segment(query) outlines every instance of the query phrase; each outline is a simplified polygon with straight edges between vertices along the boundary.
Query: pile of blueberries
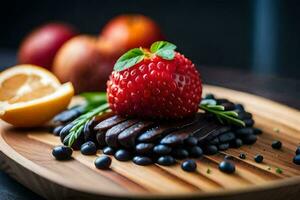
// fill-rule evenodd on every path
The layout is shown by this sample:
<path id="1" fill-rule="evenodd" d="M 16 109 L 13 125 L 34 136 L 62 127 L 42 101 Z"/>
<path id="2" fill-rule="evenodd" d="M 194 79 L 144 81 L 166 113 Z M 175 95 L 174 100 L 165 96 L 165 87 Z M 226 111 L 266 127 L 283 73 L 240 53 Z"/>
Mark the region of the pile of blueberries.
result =
<path id="1" fill-rule="evenodd" d="M 102 149 L 103 154 L 114 156 L 118 161 L 127 161 L 131 160 L 138 165 L 149 165 L 155 163 L 166 166 L 174 165 L 179 160 L 184 160 L 181 165 L 182 169 L 186 171 L 195 171 L 197 167 L 196 163 L 193 159 L 199 158 L 204 155 L 212 155 L 230 148 L 238 148 L 245 144 L 250 145 L 255 143 L 257 139 L 257 135 L 263 133 L 260 129 L 253 127 L 254 123 L 251 113 L 247 112 L 241 104 L 235 104 L 226 99 L 221 99 L 215 98 L 212 94 L 208 94 L 204 99 L 214 99 L 218 105 L 224 106 L 225 110 L 235 110 L 238 114 L 238 118 L 245 122 L 246 127 L 239 127 L 232 125 L 226 125 L 219 123 L 215 117 L 208 113 L 197 113 L 195 117 L 184 119 L 179 121 L 165 122 L 146 121 L 137 119 L 128 119 L 109 113 L 94 118 L 85 125 L 77 140 L 73 143 L 72 148 L 65 146 L 58 146 L 53 149 L 53 155 L 56 159 L 61 160 L 69 159 L 72 154 L 72 149 L 79 150 L 85 155 L 95 155 L 98 149 Z M 58 114 L 53 120 L 57 125 L 52 131 L 54 135 L 60 136 L 62 143 L 67 146 L 69 130 L 72 128 L 72 121 L 82 114 L 83 110 L 81 106 L 77 106 Z M 108 169 L 111 163 L 111 158 L 105 155 L 98 157 L 95 161 L 95 166 L 100 169 Z M 227 159 L 219 164 L 220 170 L 232 174 L 235 170 L 234 164 Z"/>

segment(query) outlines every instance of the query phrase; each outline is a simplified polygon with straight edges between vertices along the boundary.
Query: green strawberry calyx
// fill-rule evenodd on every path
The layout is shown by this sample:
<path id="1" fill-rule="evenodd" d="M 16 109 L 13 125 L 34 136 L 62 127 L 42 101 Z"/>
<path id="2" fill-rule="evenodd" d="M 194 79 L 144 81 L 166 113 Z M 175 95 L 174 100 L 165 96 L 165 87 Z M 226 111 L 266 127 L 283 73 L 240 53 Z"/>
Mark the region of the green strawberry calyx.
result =
<path id="1" fill-rule="evenodd" d="M 114 71 L 122 71 L 131 67 L 135 65 L 140 62 L 146 58 L 151 58 L 155 56 L 158 56 L 166 60 L 171 60 L 175 57 L 175 53 L 176 45 L 166 41 L 156 41 L 151 45 L 150 50 L 142 48 L 135 48 L 128 51 L 119 58 L 116 62 L 114 66 Z"/>

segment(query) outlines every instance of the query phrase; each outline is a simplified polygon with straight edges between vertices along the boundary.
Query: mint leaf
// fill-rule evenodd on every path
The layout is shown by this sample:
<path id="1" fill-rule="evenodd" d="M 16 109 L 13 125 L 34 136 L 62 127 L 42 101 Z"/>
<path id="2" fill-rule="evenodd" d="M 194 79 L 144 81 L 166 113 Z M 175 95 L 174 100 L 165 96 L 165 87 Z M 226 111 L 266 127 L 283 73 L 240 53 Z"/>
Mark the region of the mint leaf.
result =
<path id="1" fill-rule="evenodd" d="M 88 103 L 93 104 L 102 104 L 107 102 L 106 92 L 84 92 L 86 93 L 81 93 L 80 96 L 82 96 Z"/>
<path id="2" fill-rule="evenodd" d="M 173 44 L 169 42 L 163 41 L 157 41 L 152 44 L 150 48 L 150 52 L 159 56 L 163 58 L 164 59 L 168 60 L 172 60 L 174 58 L 175 54 L 176 45 Z"/>
<path id="3" fill-rule="evenodd" d="M 121 71 L 131 67 L 140 62 L 144 59 L 145 56 L 143 50 L 139 48 L 135 48 L 130 50 L 121 56 L 116 62 L 114 66 L 114 70 L 117 71 Z"/>

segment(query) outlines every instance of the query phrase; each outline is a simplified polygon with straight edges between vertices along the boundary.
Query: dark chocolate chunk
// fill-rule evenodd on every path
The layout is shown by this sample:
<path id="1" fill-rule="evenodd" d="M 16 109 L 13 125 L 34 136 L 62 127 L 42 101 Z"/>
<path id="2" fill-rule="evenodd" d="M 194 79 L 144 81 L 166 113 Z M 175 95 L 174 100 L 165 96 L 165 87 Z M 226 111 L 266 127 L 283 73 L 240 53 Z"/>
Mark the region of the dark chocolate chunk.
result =
<path id="1" fill-rule="evenodd" d="M 118 135 L 127 128 L 138 122 L 138 120 L 127 120 L 123 122 L 118 124 L 107 130 L 106 134 L 105 135 L 105 141 L 108 146 L 117 148 L 119 145 L 118 139 Z"/>
<path id="2" fill-rule="evenodd" d="M 100 131 L 109 129 L 110 128 L 126 120 L 126 119 L 121 117 L 117 115 L 115 115 L 113 116 L 108 118 L 102 121 L 95 126 L 94 130 Z"/>
<path id="3" fill-rule="evenodd" d="M 121 145 L 127 148 L 131 148 L 135 146 L 135 141 L 138 135 L 144 130 L 154 124 L 153 122 L 147 121 L 139 121 L 139 122 L 124 130 L 118 135 L 118 140 Z"/>

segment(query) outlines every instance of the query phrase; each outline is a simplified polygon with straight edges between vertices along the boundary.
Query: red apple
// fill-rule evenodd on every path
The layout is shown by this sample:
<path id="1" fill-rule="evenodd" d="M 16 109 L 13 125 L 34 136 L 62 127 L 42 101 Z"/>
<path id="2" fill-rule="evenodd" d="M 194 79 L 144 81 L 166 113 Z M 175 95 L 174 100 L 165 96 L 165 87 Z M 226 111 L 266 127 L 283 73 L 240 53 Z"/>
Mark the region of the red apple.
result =
<path id="1" fill-rule="evenodd" d="M 23 41 L 19 49 L 18 56 L 19 63 L 33 64 L 44 67 L 48 69 L 51 69 L 54 57 L 56 53 L 59 49 L 65 42 L 71 38 L 76 35 L 75 29 L 71 26 L 63 23 L 49 23 L 37 28 L 26 37 Z"/>
<path id="2" fill-rule="evenodd" d="M 53 71 L 56 76 L 63 82 L 71 81 L 73 84 L 77 93 L 89 91 L 105 91 L 106 87 L 106 82 L 111 72 L 113 67 L 114 61 L 102 54 L 97 45 L 97 38 L 92 36 L 83 35 L 79 35 L 66 42 L 60 49 L 55 57 L 53 67 Z"/>
<path id="3" fill-rule="evenodd" d="M 111 43 L 116 49 L 121 51 L 121 54 L 130 49 L 138 47 L 149 47 L 154 42 L 163 39 L 159 26 L 150 18 L 142 15 L 136 14 L 130 14 L 126 15 L 121 15 L 114 18 L 105 25 L 100 36 L 101 40 L 105 40 L 107 43 Z"/>

